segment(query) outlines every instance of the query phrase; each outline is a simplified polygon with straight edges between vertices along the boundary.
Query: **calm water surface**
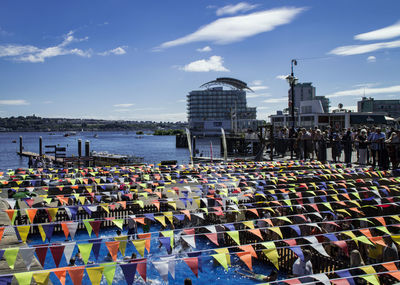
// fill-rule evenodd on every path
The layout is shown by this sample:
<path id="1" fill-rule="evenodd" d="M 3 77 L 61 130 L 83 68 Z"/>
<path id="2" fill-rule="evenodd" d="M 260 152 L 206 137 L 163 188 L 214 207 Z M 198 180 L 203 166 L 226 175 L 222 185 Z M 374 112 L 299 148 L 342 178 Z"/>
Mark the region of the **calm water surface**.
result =
<path id="1" fill-rule="evenodd" d="M 16 153 L 19 148 L 19 137 L 23 136 L 23 142 L 24 150 L 39 153 L 39 137 L 43 137 L 43 151 L 45 151 L 44 145 L 57 145 L 67 148 L 67 156 L 77 155 L 78 151 L 78 139 L 82 139 L 82 151 L 84 154 L 84 144 L 86 140 L 90 141 L 91 150 L 100 151 L 106 151 L 110 153 L 131 155 L 145 158 L 143 162 L 150 163 L 158 163 L 164 160 L 177 160 L 179 164 L 187 164 L 189 161 L 189 153 L 188 149 L 175 147 L 175 136 L 163 136 L 143 135 L 139 136 L 134 132 L 79 132 L 74 136 L 64 137 L 64 133 L 59 132 L 52 135 L 48 132 L 0 132 L 0 170 L 12 169 L 28 166 L 28 159 L 19 157 Z M 205 156 L 209 156 L 211 151 L 211 144 L 214 157 L 219 157 L 220 153 L 219 146 L 219 138 L 213 138 L 200 141 L 196 144 L 196 148 Z"/>

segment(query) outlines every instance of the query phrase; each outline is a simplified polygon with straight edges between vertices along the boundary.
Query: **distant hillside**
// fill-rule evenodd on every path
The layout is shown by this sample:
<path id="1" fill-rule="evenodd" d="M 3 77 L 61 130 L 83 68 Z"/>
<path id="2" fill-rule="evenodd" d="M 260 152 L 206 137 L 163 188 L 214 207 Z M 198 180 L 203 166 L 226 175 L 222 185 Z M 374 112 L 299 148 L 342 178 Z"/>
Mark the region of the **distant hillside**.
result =
<path id="1" fill-rule="evenodd" d="M 3 131 L 79 131 L 83 130 L 88 131 L 139 131 L 174 130 L 187 128 L 187 122 L 163 122 L 141 121 L 121 121 L 123 120 L 116 121 L 89 119 L 77 119 L 55 118 L 43 118 L 35 116 L 28 116 L 26 117 L 21 116 L 17 117 L 0 118 L 0 130 Z"/>

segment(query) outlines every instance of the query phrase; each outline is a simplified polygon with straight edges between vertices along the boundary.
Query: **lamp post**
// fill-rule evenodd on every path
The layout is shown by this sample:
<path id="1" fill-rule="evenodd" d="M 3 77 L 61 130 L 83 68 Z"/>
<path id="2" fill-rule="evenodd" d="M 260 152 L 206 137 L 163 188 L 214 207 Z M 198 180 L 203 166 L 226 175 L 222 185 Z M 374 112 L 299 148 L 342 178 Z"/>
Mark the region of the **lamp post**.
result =
<path id="1" fill-rule="evenodd" d="M 291 88 L 291 113 L 292 127 L 290 131 L 289 137 L 291 138 L 291 159 L 293 159 L 293 149 L 294 144 L 295 124 L 295 118 L 294 97 L 294 87 L 297 83 L 298 79 L 294 76 L 293 67 L 293 65 L 297 65 L 297 61 L 293 58 L 291 61 L 291 74 L 286 77 L 286 79 L 289 84 Z"/>

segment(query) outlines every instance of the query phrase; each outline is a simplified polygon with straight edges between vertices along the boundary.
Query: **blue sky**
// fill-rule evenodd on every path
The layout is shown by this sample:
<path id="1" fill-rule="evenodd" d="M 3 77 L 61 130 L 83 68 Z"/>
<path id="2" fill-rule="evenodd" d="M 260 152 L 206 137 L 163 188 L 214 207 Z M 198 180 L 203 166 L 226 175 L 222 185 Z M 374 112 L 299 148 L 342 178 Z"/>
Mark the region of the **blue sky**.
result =
<path id="1" fill-rule="evenodd" d="M 247 82 L 256 92 L 248 95 L 248 106 L 257 107 L 258 119 L 266 119 L 268 115 L 286 107 L 288 84 L 281 78 L 290 73 L 291 58 L 299 59 L 294 74 L 302 82 L 313 82 L 318 95 L 330 95 L 333 108 L 339 103 L 352 109 L 364 93 L 377 99 L 400 99 L 399 65 L 400 61 L 400 1 L 342 0 L 303 0 L 235 1 L 153 0 L 141 1 L 116 0 L 86 1 L 58 1 L 2 0 L 0 4 L 0 117 L 35 115 L 46 117 L 93 118 L 132 120 L 186 121 L 186 95 L 204 83 L 219 77 L 233 77 Z"/>

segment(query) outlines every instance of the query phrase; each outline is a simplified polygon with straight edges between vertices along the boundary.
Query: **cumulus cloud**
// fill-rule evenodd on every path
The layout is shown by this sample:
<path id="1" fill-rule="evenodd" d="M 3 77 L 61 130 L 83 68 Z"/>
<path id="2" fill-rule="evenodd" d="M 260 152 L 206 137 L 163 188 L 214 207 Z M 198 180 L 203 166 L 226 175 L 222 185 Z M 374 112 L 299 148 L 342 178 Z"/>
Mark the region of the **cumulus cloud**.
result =
<path id="1" fill-rule="evenodd" d="M 119 46 L 121 47 L 114 48 L 114 49 L 99 53 L 97 54 L 101 56 L 116 55 L 122 55 L 126 54 L 126 52 L 127 46 Z"/>
<path id="2" fill-rule="evenodd" d="M 346 90 L 336 92 L 326 95 L 326 97 L 330 98 L 334 98 L 346 96 L 365 96 L 372 95 L 396 93 L 400 93 L 400 85 L 397 85 L 393 86 L 377 88 L 361 88 Z"/>
<path id="3" fill-rule="evenodd" d="M 360 45 L 354 45 L 344 46 L 338 47 L 330 51 L 329 54 L 333 54 L 337 55 L 346 56 L 352 55 L 361 54 L 377 51 L 382 49 L 386 49 L 399 48 L 400 46 L 400 40 L 396 40 L 398 41 L 383 42 L 370 44 Z"/>
<path id="4" fill-rule="evenodd" d="M 225 67 L 223 65 L 223 58 L 220 56 L 213 55 L 215 56 L 212 56 L 208 59 L 203 59 L 192 62 L 188 64 L 180 69 L 189 72 L 200 72 L 219 71 L 228 72 L 229 70 Z"/>
<path id="5" fill-rule="evenodd" d="M 11 100 L 0 100 L 0 105 L 29 105 L 29 102 L 25 101 L 27 100 L 21 99 L 15 99 Z"/>
<path id="6" fill-rule="evenodd" d="M 354 36 L 354 39 L 359 40 L 367 41 L 368 40 L 382 40 L 394 38 L 400 36 L 400 21 L 398 21 L 398 22 L 390 26 L 388 26 L 384 28 L 375 30 L 365 33 L 359 34 Z"/>
<path id="7" fill-rule="evenodd" d="M 209 46 L 204 46 L 206 47 L 195 49 L 199 52 L 208 52 L 212 51 L 211 47 Z"/>
<path id="8" fill-rule="evenodd" d="M 247 93 L 246 96 L 248 99 L 251 98 L 267 97 L 271 97 L 271 94 L 267 93 L 263 93 L 259 94 L 255 93 Z"/>
<path id="9" fill-rule="evenodd" d="M 217 16 L 228 15 L 232 15 L 241 12 L 246 12 L 254 9 L 259 5 L 251 4 L 250 4 L 246 2 L 241 2 L 235 5 L 227 5 L 216 10 L 216 14 Z"/>
<path id="10" fill-rule="evenodd" d="M 170 41 L 162 43 L 158 48 L 159 49 L 168 48 L 195 42 L 209 41 L 221 45 L 241 41 L 249 37 L 265 32 L 274 30 L 278 26 L 290 23 L 299 14 L 305 10 L 304 8 L 284 7 L 280 8 L 256 12 L 245 15 L 221 18 L 200 28 L 196 31 L 183 37 Z"/>
<path id="11" fill-rule="evenodd" d="M 286 79 L 288 75 L 278 75 L 274 78 L 282 80 L 286 80 Z"/>
<path id="12" fill-rule="evenodd" d="M 129 103 L 124 103 L 120 104 L 114 104 L 113 107 L 120 108 L 127 108 L 132 106 L 135 104 Z"/>
<path id="13" fill-rule="evenodd" d="M 276 103 L 287 102 L 288 100 L 288 98 L 286 97 L 282 97 L 284 98 L 272 98 L 262 101 L 265 103 Z"/>
<path id="14" fill-rule="evenodd" d="M 368 58 L 367 56 L 367 61 L 371 63 L 376 62 L 376 57 L 374 56 L 369 56 Z"/>
<path id="15" fill-rule="evenodd" d="M 263 90 L 270 88 L 267 86 L 257 85 L 258 86 L 253 86 L 249 87 L 254 91 L 258 91 Z"/>
<path id="16" fill-rule="evenodd" d="M 82 38 L 75 38 L 73 33 L 75 32 L 71 31 L 64 36 L 64 40 L 59 44 L 55 46 L 51 46 L 46 48 L 40 48 L 30 45 L 0 45 L 0 57 L 8 57 L 14 60 L 19 61 L 35 63 L 40 62 L 44 62 L 46 58 L 49 58 L 64 55 L 75 55 L 83 57 L 90 57 L 92 53 L 90 50 L 86 51 L 80 49 L 74 48 L 67 48 L 71 43 L 85 41 L 89 38 L 88 37 Z"/>
<path id="17" fill-rule="evenodd" d="M 261 80 L 253 80 L 252 83 L 252 85 L 257 85 L 255 86 L 262 85 L 263 81 Z"/>

